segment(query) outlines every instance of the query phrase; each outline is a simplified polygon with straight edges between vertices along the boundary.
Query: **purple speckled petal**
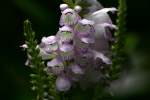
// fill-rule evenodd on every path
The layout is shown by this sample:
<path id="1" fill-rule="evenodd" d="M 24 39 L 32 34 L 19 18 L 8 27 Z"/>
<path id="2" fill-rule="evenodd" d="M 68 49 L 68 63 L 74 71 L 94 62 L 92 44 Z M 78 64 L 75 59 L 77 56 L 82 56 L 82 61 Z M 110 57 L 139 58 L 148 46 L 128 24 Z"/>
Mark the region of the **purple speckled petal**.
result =
<path id="1" fill-rule="evenodd" d="M 68 78 L 64 77 L 58 77 L 56 80 L 56 89 L 59 91 L 68 91 L 71 87 L 71 83 Z"/>

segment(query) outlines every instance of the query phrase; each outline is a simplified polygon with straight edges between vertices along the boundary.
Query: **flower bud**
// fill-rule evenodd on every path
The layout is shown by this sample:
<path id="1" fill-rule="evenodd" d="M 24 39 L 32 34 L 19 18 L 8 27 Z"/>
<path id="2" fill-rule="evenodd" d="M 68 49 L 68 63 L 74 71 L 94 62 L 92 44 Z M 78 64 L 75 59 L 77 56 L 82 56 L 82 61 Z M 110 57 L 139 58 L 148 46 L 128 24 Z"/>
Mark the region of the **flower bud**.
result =
<path id="1" fill-rule="evenodd" d="M 61 4 L 60 7 L 61 11 L 63 11 L 68 8 L 68 5 L 66 4 Z"/>
<path id="2" fill-rule="evenodd" d="M 81 7 L 77 5 L 77 6 L 74 7 L 74 10 L 78 13 L 83 9 Z"/>

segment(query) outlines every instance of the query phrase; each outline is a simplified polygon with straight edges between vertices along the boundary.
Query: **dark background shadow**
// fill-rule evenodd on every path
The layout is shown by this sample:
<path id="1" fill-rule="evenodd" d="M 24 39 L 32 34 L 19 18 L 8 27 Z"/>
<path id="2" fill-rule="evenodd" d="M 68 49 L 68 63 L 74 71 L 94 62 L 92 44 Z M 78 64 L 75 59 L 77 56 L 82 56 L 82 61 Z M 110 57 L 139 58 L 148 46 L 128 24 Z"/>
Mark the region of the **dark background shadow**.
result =
<path id="1" fill-rule="evenodd" d="M 29 82 L 29 77 L 30 69 L 24 66 L 24 63 L 26 59 L 25 51 L 24 53 L 19 46 L 23 44 L 24 43 L 23 28 L 23 22 L 26 18 L 27 19 L 31 20 L 33 27 L 33 28 L 36 32 L 37 40 L 38 38 L 39 41 L 42 36 L 46 36 L 57 33 L 58 27 L 59 17 L 60 15 L 59 4 L 63 2 L 60 0 L 7 0 L 3 0 L 0 4 L 0 100 L 31 100 L 32 96 L 32 93 L 29 88 L 30 86 Z M 150 34 L 150 27 L 149 23 L 150 19 L 149 7 L 150 1 L 148 0 L 127 0 L 128 8 L 127 14 L 128 12 L 128 14 L 126 22 L 127 22 L 127 30 L 133 35 L 139 39 L 138 43 L 133 51 L 137 52 L 137 51 L 142 54 L 146 57 L 144 61 L 143 61 L 141 65 L 145 70 L 149 69 L 149 54 L 150 48 L 149 50 L 150 38 L 149 40 Z M 107 7 L 114 6 L 118 5 L 117 4 L 117 0 L 100 0 L 103 5 Z M 145 96 L 143 93 L 140 97 Z"/>

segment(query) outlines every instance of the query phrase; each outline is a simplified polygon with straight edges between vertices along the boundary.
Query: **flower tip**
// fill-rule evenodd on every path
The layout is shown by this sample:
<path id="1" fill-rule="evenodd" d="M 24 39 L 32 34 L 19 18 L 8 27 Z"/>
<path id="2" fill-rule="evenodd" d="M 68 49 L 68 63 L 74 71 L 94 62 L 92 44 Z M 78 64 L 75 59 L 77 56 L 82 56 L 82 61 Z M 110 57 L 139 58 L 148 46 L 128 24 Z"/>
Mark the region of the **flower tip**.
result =
<path id="1" fill-rule="evenodd" d="M 28 48 L 27 44 L 24 44 L 20 46 L 21 48 L 26 49 Z"/>
<path id="2" fill-rule="evenodd" d="M 74 10 L 78 13 L 82 10 L 81 6 L 78 5 L 74 7 Z"/>
<path id="3" fill-rule="evenodd" d="M 60 4 L 60 8 L 62 12 L 63 11 L 67 9 L 68 7 L 68 5 L 66 4 Z"/>

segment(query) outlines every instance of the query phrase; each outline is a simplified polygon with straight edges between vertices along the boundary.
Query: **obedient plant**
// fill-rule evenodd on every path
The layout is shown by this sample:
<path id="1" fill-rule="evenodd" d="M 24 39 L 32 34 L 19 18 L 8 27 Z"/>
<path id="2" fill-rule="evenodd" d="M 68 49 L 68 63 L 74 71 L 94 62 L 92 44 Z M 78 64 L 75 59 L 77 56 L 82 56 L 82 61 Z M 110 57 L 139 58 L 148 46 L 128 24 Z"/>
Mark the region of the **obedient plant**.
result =
<path id="1" fill-rule="evenodd" d="M 77 0 L 75 3 L 71 0 L 64 0 L 67 4 L 61 4 L 60 7 L 61 14 L 59 23 L 60 27 L 58 31 L 55 35 L 50 36 L 42 37 L 40 45 L 35 40 L 35 34 L 31 28 L 31 23 L 27 20 L 25 23 L 25 31 L 26 43 L 22 47 L 26 49 L 28 57 L 26 65 L 32 67 L 34 74 L 31 74 L 33 87 L 32 89 L 36 91 L 37 95 L 37 100 L 50 100 L 52 99 L 57 100 L 57 99 L 61 100 L 66 98 L 58 95 L 62 92 L 67 93 L 71 91 L 75 88 L 81 88 L 81 90 L 85 90 L 91 88 L 95 89 L 99 89 L 97 84 L 109 84 L 109 76 L 111 71 L 112 63 L 112 52 L 110 43 L 115 41 L 115 38 L 113 36 L 113 31 L 118 29 L 116 25 L 114 25 L 108 13 L 109 12 L 116 13 L 117 9 L 115 8 L 104 8 L 95 0 Z M 84 3 L 86 3 L 89 5 L 85 7 L 80 6 Z M 97 99 L 95 93 L 93 100 Z M 100 91 L 95 90 L 98 92 Z M 73 99 L 66 99 L 71 100 Z M 95 87 L 92 86 L 95 85 Z M 104 86 L 99 86 L 102 87 Z"/>

